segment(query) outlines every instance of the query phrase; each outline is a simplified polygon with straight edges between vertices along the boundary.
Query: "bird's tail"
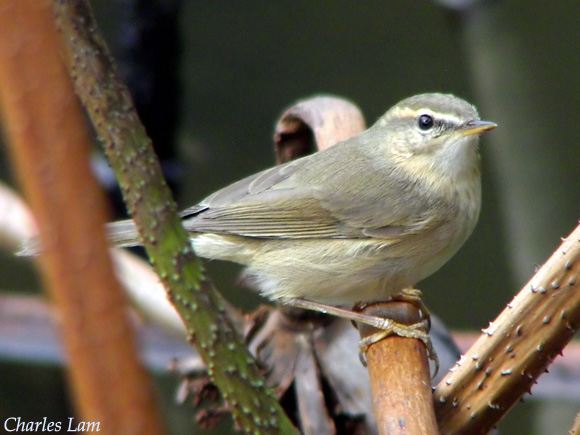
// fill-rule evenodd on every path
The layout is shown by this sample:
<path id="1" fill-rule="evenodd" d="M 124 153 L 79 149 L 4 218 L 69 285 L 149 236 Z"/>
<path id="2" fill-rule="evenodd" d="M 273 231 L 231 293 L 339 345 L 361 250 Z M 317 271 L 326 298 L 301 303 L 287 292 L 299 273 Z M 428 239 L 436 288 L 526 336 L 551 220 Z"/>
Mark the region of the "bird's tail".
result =
<path id="1" fill-rule="evenodd" d="M 138 246 L 142 244 L 140 236 L 132 220 L 126 220 L 106 224 L 105 228 L 107 239 L 112 246 L 119 247 L 131 247 Z M 38 237 L 32 237 L 22 243 L 19 250 L 15 255 L 22 256 L 37 256 L 43 251 Z"/>
<path id="2" fill-rule="evenodd" d="M 16 253 L 16 256 L 28 257 L 35 256 L 39 255 L 42 250 L 40 244 L 39 238 L 36 236 L 34 236 L 29 238 L 20 244 L 19 249 Z"/>
<path id="3" fill-rule="evenodd" d="M 119 221 L 106 224 L 105 229 L 107 238 L 110 244 L 116 247 L 125 247 L 123 248 L 138 246 L 142 245 L 141 238 L 133 220 L 125 220 L 123 221 Z"/>

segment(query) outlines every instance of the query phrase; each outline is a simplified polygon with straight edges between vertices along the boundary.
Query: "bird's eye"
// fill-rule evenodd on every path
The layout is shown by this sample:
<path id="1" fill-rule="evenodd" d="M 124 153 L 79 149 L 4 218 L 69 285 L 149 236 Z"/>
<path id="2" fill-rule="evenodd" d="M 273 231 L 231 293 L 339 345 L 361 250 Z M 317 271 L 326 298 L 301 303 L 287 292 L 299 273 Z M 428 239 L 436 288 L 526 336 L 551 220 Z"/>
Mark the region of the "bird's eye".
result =
<path id="1" fill-rule="evenodd" d="M 434 124 L 434 120 L 433 120 L 432 116 L 425 114 L 419 116 L 418 122 L 418 126 L 420 130 L 426 131 L 432 128 Z"/>

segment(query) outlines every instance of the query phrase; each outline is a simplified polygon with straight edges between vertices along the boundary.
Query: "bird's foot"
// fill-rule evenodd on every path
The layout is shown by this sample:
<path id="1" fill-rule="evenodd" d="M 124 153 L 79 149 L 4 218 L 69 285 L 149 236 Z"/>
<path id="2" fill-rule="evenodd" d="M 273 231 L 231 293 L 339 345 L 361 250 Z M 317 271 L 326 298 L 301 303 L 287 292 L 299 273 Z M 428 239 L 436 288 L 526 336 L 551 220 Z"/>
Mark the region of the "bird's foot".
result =
<path id="1" fill-rule="evenodd" d="M 359 341 L 359 349 L 361 356 L 361 361 L 365 364 L 366 359 L 365 355 L 370 346 L 390 336 L 396 336 L 406 338 L 411 338 L 419 340 L 424 344 L 429 358 L 435 363 L 435 375 L 439 369 L 439 361 L 429 336 L 430 322 L 428 318 L 417 323 L 409 325 L 398 323 L 390 319 L 376 317 L 384 321 L 382 327 L 374 326 L 376 328 L 381 330 L 366 336 Z"/>

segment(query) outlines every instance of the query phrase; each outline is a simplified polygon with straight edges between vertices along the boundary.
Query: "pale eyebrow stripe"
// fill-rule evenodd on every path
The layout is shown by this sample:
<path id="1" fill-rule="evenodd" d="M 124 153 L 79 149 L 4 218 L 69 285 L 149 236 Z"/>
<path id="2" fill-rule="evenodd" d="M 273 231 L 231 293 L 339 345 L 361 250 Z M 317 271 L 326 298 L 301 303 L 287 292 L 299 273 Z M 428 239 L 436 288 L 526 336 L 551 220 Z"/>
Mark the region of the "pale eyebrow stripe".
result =
<path id="1" fill-rule="evenodd" d="M 429 114 L 444 122 L 454 124 L 461 124 L 463 121 L 456 116 L 452 114 L 448 113 L 441 113 L 437 112 L 436 117 L 433 111 L 425 108 L 417 109 L 413 109 L 406 107 L 401 108 L 397 107 L 391 112 L 392 116 L 396 116 L 402 118 L 414 118 L 421 114 Z"/>

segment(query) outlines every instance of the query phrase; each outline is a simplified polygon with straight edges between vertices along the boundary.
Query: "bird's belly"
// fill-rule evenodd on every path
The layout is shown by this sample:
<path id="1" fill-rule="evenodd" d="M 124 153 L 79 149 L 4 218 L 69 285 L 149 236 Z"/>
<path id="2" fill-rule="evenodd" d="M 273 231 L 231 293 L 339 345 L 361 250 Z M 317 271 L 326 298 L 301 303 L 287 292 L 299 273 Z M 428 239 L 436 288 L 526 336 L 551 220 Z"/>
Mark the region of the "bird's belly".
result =
<path id="1" fill-rule="evenodd" d="M 355 240 L 351 239 L 309 239 L 297 240 L 251 239 L 236 236 L 202 235 L 193 241 L 198 254 L 205 257 L 237 262 L 247 266 L 247 274 L 265 296 L 271 299 L 303 298 L 335 305 L 351 305 L 360 301 L 368 302 L 385 299 L 415 284 L 441 267 L 449 256 L 434 255 L 441 247 L 430 244 L 415 246 L 410 242 L 394 244 L 390 242 L 376 239 Z"/>

